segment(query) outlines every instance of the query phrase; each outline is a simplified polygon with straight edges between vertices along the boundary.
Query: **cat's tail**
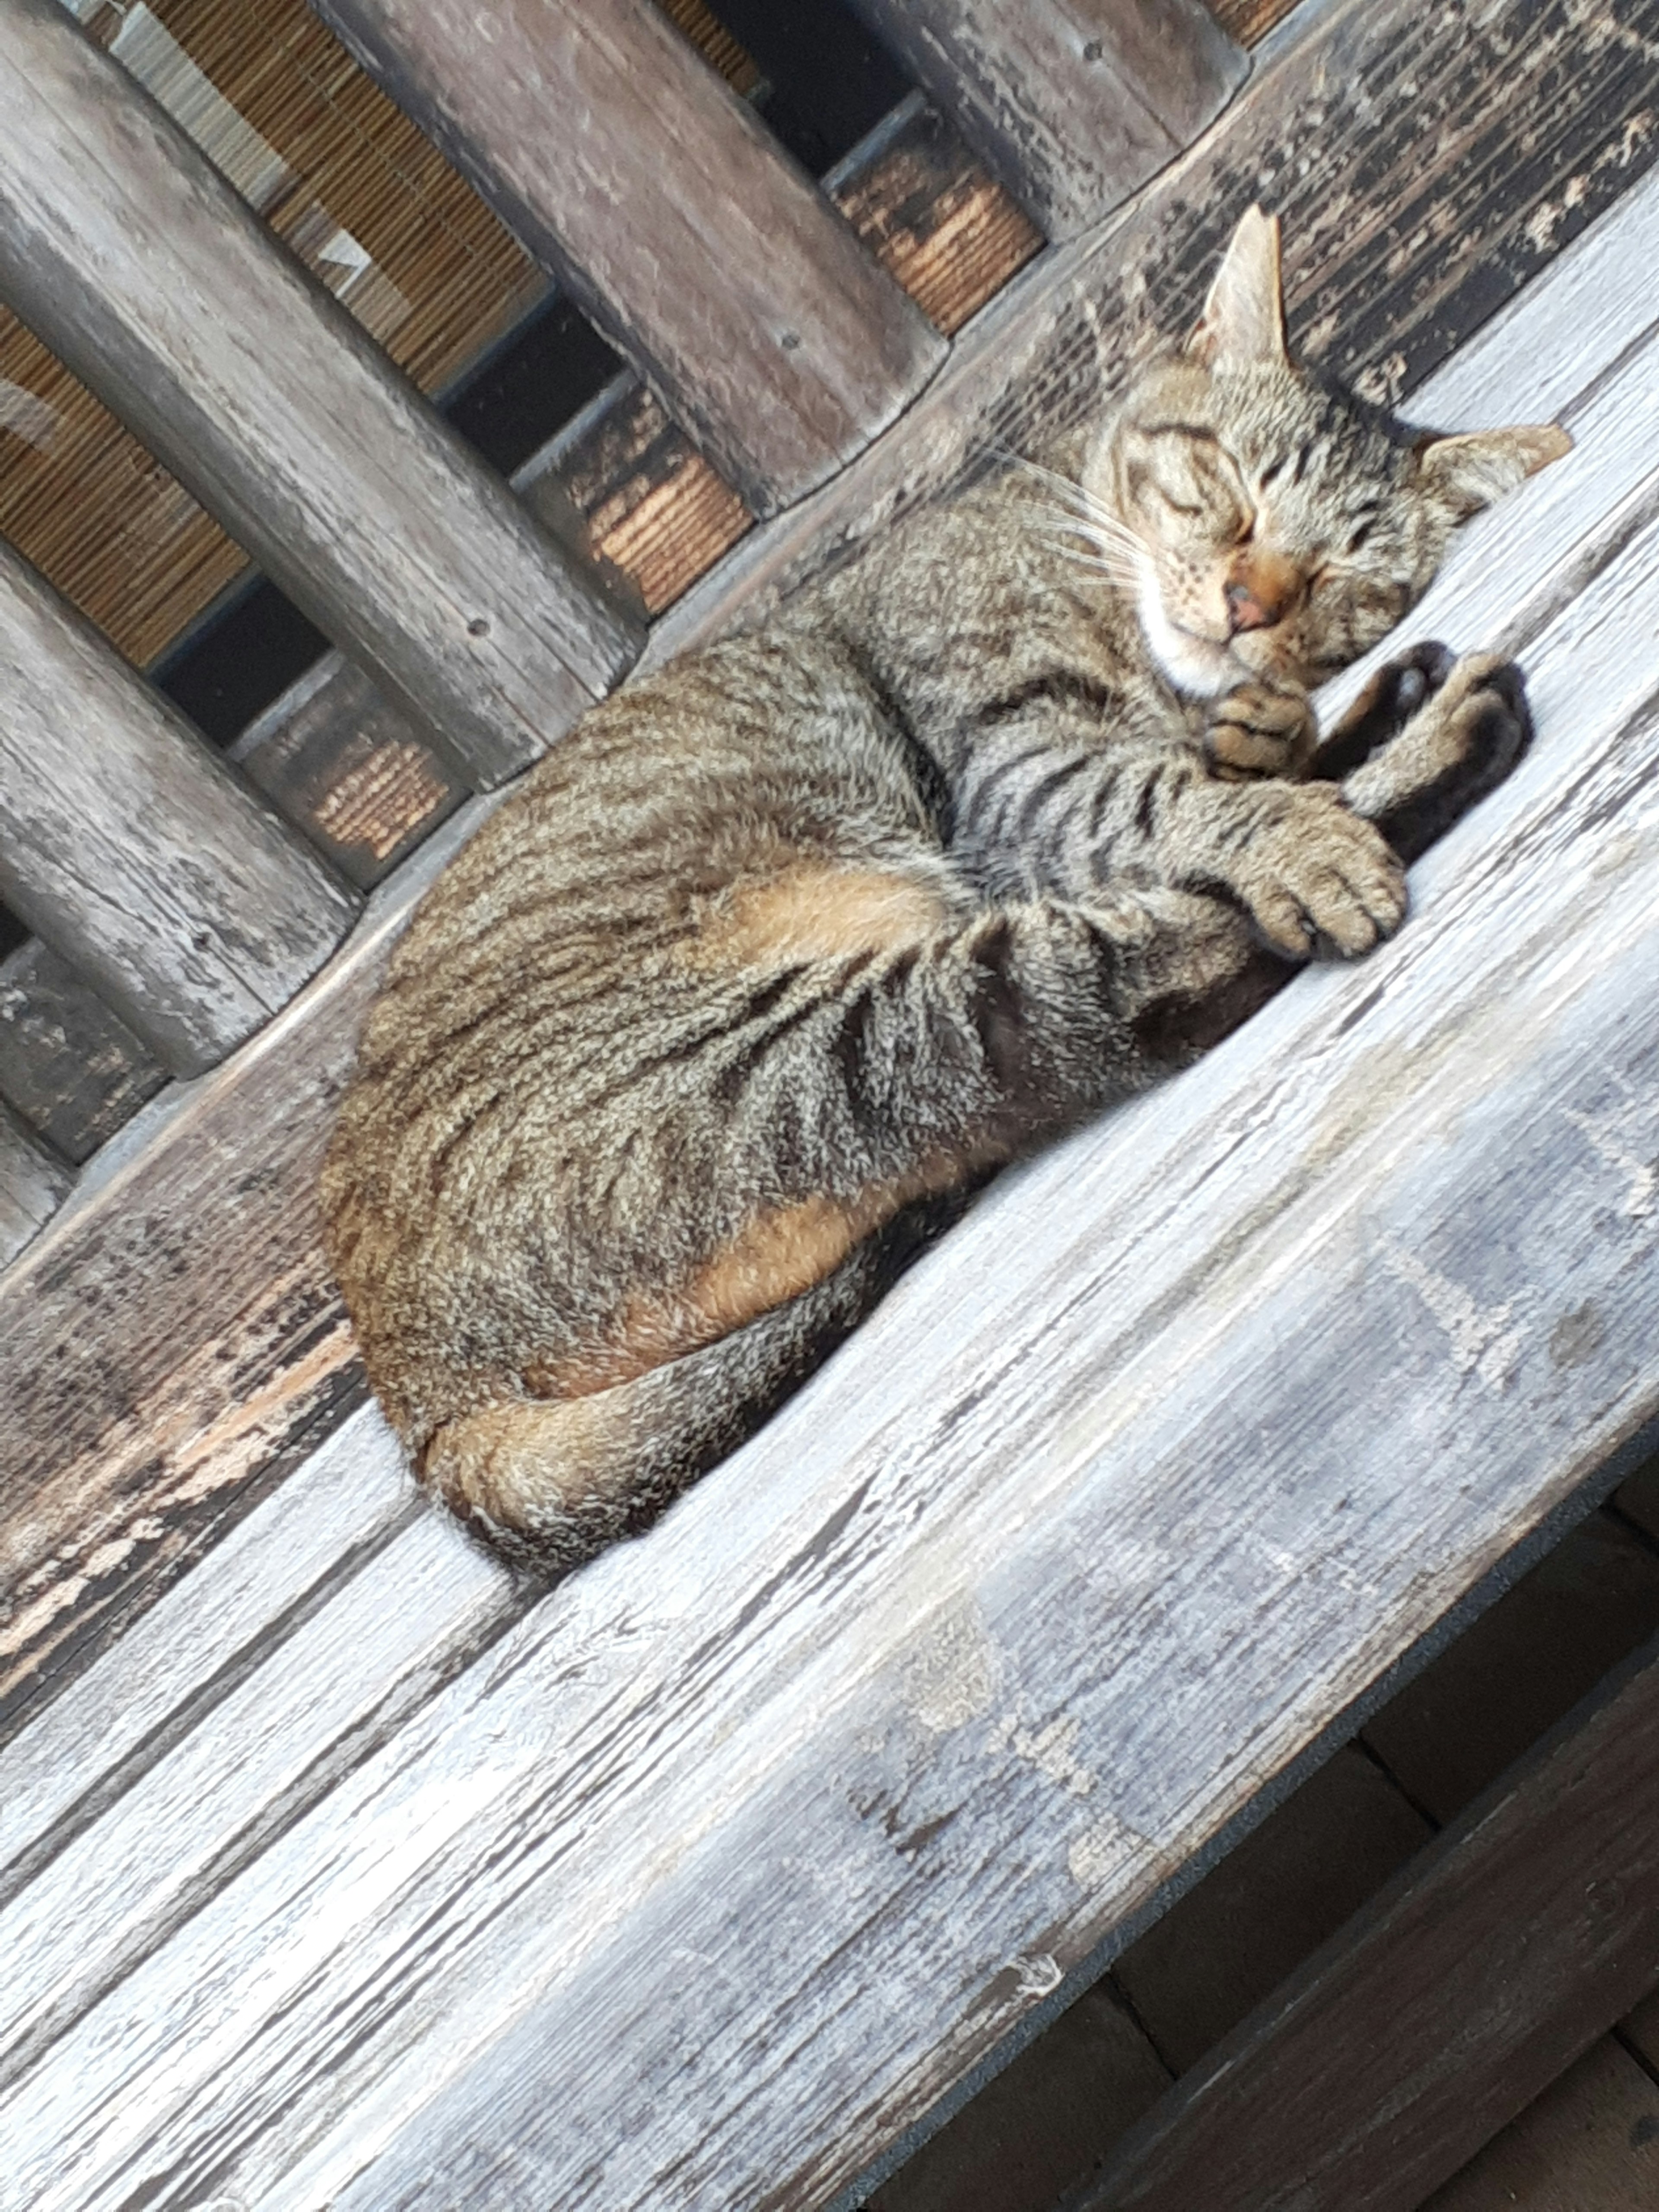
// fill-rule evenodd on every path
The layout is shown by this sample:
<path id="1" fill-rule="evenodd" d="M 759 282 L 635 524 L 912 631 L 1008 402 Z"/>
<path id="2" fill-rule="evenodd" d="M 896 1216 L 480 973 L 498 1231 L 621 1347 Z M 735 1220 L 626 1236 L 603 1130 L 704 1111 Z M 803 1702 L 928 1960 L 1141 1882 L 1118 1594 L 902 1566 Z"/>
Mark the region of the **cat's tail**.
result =
<path id="1" fill-rule="evenodd" d="M 718 1340 L 623 1383 L 568 1400 L 503 1399 L 458 1418 L 435 1431 L 422 1458 L 421 1478 L 443 1501 L 516 1564 L 544 1574 L 572 1567 L 615 1540 L 646 1528 L 685 1486 L 750 1436 L 876 1304 L 909 1261 L 961 1212 L 967 1194 L 952 1194 L 911 1206 L 866 1241 L 822 1281 Z"/>

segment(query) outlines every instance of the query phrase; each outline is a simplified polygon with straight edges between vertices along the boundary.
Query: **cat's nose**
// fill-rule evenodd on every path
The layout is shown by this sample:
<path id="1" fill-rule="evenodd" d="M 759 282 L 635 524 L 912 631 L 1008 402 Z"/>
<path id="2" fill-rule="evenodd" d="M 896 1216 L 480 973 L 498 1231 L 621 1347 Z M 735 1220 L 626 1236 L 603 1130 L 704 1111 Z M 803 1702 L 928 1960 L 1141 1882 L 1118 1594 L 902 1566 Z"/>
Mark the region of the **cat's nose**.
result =
<path id="1" fill-rule="evenodd" d="M 1283 599 L 1260 596 L 1251 586 L 1241 581 L 1235 581 L 1225 586 L 1224 595 L 1231 634 L 1272 626 L 1279 620 L 1284 610 Z"/>

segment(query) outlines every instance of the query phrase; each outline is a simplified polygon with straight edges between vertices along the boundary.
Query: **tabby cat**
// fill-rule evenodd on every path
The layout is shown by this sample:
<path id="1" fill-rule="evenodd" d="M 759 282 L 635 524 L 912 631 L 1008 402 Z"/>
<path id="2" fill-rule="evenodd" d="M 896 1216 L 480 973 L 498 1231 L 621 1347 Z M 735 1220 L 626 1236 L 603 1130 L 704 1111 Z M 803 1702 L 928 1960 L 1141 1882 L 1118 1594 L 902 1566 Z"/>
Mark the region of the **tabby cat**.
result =
<path id="1" fill-rule="evenodd" d="M 594 708 L 485 823 L 425 898 L 392 962 L 332 1139 L 323 1188 L 331 1251 L 379 1398 L 427 1484 L 514 1559 L 553 1569 L 644 1525 L 690 1480 L 757 1427 L 992 1170 L 1188 1060 L 1310 956 L 1360 954 L 1402 922 L 1405 863 L 1510 768 L 1528 728 L 1516 670 L 1419 647 L 1319 751 L 1308 689 L 1382 638 L 1426 588 L 1455 525 L 1568 447 L 1553 425 L 1444 437 L 1415 432 L 1288 359 L 1275 222 L 1253 208 L 1237 229 L 1192 338 L 1146 374 L 1060 471 L 1017 464 L 903 526 L 763 624 L 678 661 Z"/>

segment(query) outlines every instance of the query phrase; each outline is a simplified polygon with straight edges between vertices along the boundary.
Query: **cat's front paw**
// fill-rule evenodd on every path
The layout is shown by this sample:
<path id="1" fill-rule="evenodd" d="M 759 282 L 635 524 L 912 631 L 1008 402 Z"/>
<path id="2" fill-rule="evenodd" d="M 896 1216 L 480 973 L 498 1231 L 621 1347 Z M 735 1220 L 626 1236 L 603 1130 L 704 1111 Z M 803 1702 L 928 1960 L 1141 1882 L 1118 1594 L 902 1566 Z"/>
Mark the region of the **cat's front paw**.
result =
<path id="1" fill-rule="evenodd" d="M 1255 830 L 1230 872 L 1231 888 L 1246 904 L 1256 925 L 1275 950 L 1302 959 L 1327 946 L 1352 957 L 1396 932 L 1405 916 L 1407 901 L 1403 866 L 1376 829 L 1352 812 L 1329 785 L 1306 785 L 1282 795 L 1288 803 Z"/>
<path id="2" fill-rule="evenodd" d="M 1376 672 L 1346 714 L 1316 751 L 1309 769 L 1312 778 L 1340 781 L 1401 732 L 1408 722 L 1445 684 L 1457 660 L 1450 648 L 1437 641 L 1423 641 Z"/>
<path id="3" fill-rule="evenodd" d="M 1416 858 L 1466 811 L 1509 775 L 1531 742 L 1532 726 L 1521 669 L 1499 653 L 1475 653 L 1456 659 L 1439 687 L 1395 737 L 1346 779 L 1342 793 L 1354 810 L 1379 828 L 1394 850 L 1407 861 Z"/>
<path id="4" fill-rule="evenodd" d="M 1266 777 L 1299 779 L 1313 757 L 1317 737 L 1316 720 L 1306 693 L 1299 690 L 1261 680 L 1241 684 L 1209 703 L 1203 748 L 1212 773 L 1222 781 L 1243 781 Z"/>

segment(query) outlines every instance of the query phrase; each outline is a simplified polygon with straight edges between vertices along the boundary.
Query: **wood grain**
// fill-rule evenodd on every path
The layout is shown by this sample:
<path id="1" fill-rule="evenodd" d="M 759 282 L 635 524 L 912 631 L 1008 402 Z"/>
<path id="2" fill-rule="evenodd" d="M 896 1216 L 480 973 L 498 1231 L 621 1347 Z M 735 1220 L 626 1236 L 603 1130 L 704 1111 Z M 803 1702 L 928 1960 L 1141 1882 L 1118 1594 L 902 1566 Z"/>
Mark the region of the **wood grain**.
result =
<path id="1" fill-rule="evenodd" d="M 1628 42 L 1659 35 L 1659 7 L 1620 7 L 1601 40 L 1581 36 L 1558 9 L 1436 10 L 1353 1 L 1293 16 L 1231 112 L 1218 149 L 1189 156 L 1146 194 L 1146 218 L 1119 222 L 1093 249 L 1050 256 L 964 332 L 945 402 L 921 401 L 877 451 L 848 471 L 846 496 L 815 502 L 816 525 L 768 525 L 759 559 L 740 550 L 659 624 L 652 658 L 759 607 L 787 579 L 839 556 L 867 530 L 953 477 L 992 441 L 1028 380 L 1036 396 L 1018 421 L 1036 437 L 1050 407 L 1063 420 L 1117 343 L 1159 312 L 1193 305 L 1240 200 L 1285 174 L 1281 149 L 1297 118 L 1314 115 L 1321 126 L 1301 141 L 1306 173 L 1288 189 L 1293 276 L 1302 301 L 1340 291 L 1356 315 L 1382 278 L 1400 208 L 1420 204 L 1431 170 L 1457 217 L 1407 227 L 1389 282 L 1400 336 L 1419 364 L 1440 359 L 1534 267 L 1554 266 L 1572 231 L 1641 176 L 1657 141 L 1638 127 L 1651 112 L 1651 87 Z M 39 1534 L 38 1574 L 77 1541 L 79 1490 L 53 1481 L 118 1419 L 141 1438 L 145 1406 L 167 1407 L 170 1372 L 197 1377 L 185 1394 L 204 1425 L 233 1414 L 234 1395 L 216 1396 L 216 1346 L 241 1344 L 240 1316 L 258 1312 L 267 1285 L 309 1263 L 319 1304 L 331 1295 L 316 1253 L 312 1188 L 325 1117 L 371 984 L 358 961 L 384 957 L 377 918 L 277 1030 L 204 1085 L 188 1116 L 141 1122 L 114 1148 L 119 1171 L 95 1176 L 42 1240 L 41 1251 L 0 1280 L 0 1394 L 15 1414 L 0 1434 L 0 1500 Z M 1489 373 L 1516 378 L 1514 412 L 1547 414 L 1572 397 L 1577 371 L 1642 329 L 1647 280 L 1638 249 L 1602 254 L 1559 319 L 1530 325 Z M 113 1570 L 88 1634 L 14 1674 L 13 1721 L 153 1591 L 145 1544 L 130 1545 L 131 1581 Z M 448 824 L 380 896 L 408 902 L 456 834 Z M 1368 339 L 1351 355 L 1326 331 L 1320 342 L 1341 366 L 1364 363 Z M 1493 160 L 1506 137 L 1528 148 L 1526 162 Z M 1564 283 L 1596 246 L 1590 237 L 1560 267 Z M 1597 303 L 1623 300 L 1626 320 L 1613 327 Z M 1164 237 L 1176 247 L 1175 276 L 1160 258 Z M 1559 469 L 1538 479 L 1528 497 L 1545 495 Z M 1458 387 L 1465 420 L 1480 392 Z M 142 1486 L 126 1510 L 143 1519 Z"/>
<path id="2" fill-rule="evenodd" d="M 165 1073 L 135 1035 L 49 946 L 33 938 L 0 960 L 0 1095 L 64 1159 L 82 1164 L 167 1081 Z"/>
<path id="3" fill-rule="evenodd" d="M 1607 483 L 1597 407 L 1651 381 L 1652 361 L 1629 346 L 1613 361 L 1574 353 L 1579 452 L 1509 503 L 1510 545 L 1542 542 L 1579 587 L 1563 600 L 1518 554 L 1507 572 L 1471 541 L 1423 610 L 1524 630 L 1540 740 L 1517 775 L 1413 872 L 1414 920 L 1364 966 L 1310 973 L 1190 1074 L 1002 1182 L 773 1425 L 641 1539 L 564 1583 L 143 1956 L 18 2078 L 6 2114 L 19 2147 L 0 2201 L 49 2207 L 189 2204 L 207 2186 L 267 2208 L 541 2207 L 775 2212 L 825 2203 L 1010 2034 L 1097 1968 L 1310 1762 L 1423 1638 L 1567 1512 L 1610 1454 L 1659 1419 L 1659 1224 L 1630 1172 L 1659 1145 L 1659 640 L 1632 617 L 1659 587 L 1659 471 L 1627 443 L 1624 489 Z M 1550 307 L 1544 286 L 1516 305 L 1491 368 L 1534 362 Z M 1546 489 L 1578 467 L 1596 492 L 1570 538 Z"/>
<path id="4" fill-rule="evenodd" d="M 5 39 L 0 42 L 0 289 L 22 319 L 127 422 L 319 627 L 362 662 L 465 780 L 487 786 L 525 765 L 629 664 L 638 633 L 394 370 L 348 313 L 287 253 L 179 130 L 52 0 L 5 0 Z"/>
<path id="5" fill-rule="evenodd" d="M 43 1859 L 94 1816 L 114 1778 L 129 1785 L 241 1677 L 250 1673 L 318 1601 L 417 1516 L 414 1488 L 382 1425 L 360 1407 L 279 1486 L 236 1523 L 183 1583 L 169 1590 L 122 1637 L 120 1649 L 88 1672 L 72 1698 L 59 1698 L 18 1741 L 0 1749 L 0 1897 L 13 1895 Z"/>
<path id="6" fill-rule="evenodd" d="M 836 471 L 895 417 L 937 368 L 945 349 L 936 334 L 772 143 L 762 125 L 647 0 L 591 0 L 580 10 L 513 4 L 489 17 L 488 67 L 479 67 L 479 19 L 464 0 L 321 0 L 319 10 L 367 70 L 417 119 L 501 216 L 664 395 L 706 453 L 757 513 L 774 513 Z"/>
<path id="7" fill-rule="evenodd" d="M 314 1188 L 331 1112 L 349 1067 L 358 1024 L 408 910 L 489 802 L 474 801 L 427 842 L 397 882 L 377 892 L 349 944 L 328 969 L 208 1084 L 159 1098 L 95 1158 L 53 1237 L 9 1270 L 0 1290 L 0 1393 L 20 1416 L 0 1426 L 0 1547 L 13 1613 L 25 1601 L 66 1636 L 103 1610 L 86 1584 L 106 1573 L 116 1586 L 155 1543 L 170 1556 L 184 1539 L 171 1510 L 223 1500 L 264 1458 L 266 1428 L 321 1412 L 349 1370 L 354 1350 L 323 1258 Z M 191 1225 L 177 1246 L 167 1245 L 161 1223 Z M 31 1668 L 45 1659 L 27 1634 Z"/>
<path id="8" fill-rule="evenodd" d="M 1423 2207 L 1420 2212 L 1647 2212 L 1659 2197 L 1659 2085 L 1613 2037 L 1603 2038 Z"/>
<path id="9" fill-rule="evenodd" d="M 222 766 L 175 711 L 131 671 L 92 625 L 8 547 L 0 544 L 0 653 L 8 679 L 0 692 L 0 890 L 10 908 L 72 962 L 163 1065 L 184 1076 L 210 1068 L 277 1011 L 330 955 L 349 925 L 356 903 Z"/>
<path id="10" fill-rule="evenodd" d="M 1248 72 L 1248 59 L 1200 0 L 1042 0 L 1042 4 L 1008 5 L 1006 0 L 854 0 L 859 12 L 896 52 L 1048 238 L 1062 241 L 1097 222 L 1194 140 L 1220 110 Z"/>
<path id="11" fill-rule="evenodd" d="M 985 169 L 944 116 L 918 93 L 911 94 L 861 146 L 823 180 L 825 191 L 878 258 L 941 331 L 951 336 L 1042 248 L 1043 238 L 1006 189 Z"/>
<path id="12" fill-rule="evenodd" d="M 44 1148 L 25 1125 L 0 1101 L 0 1266 L 21 1252 L 56 1212 L 73 1181 L 67 1166 Z"/>
<path id="13" fill-rule="evenodd" d="M 362 669 L 337 652 L 325 655 L 247 727 L 228 750 L 228 756 L 285 817 L 353 884 L 366 890 L 381 880 L 462 802 L 465 791 L 405 717 L 384 698 Z"/>
<path id="14" fill-rule="evenodd" d="M 272 1258 L 258 1290 L 216 1341 L 170 1367 L 164 1381 L 126 1407 L 88 1446 L 35 1468 L 9 1483 L 0 1522 L 0 1741 L 56 1698 L 203 1559 L 210 1556 L 365 1397 L 368 1391 L 352 1334 L 319 1249 L 313 1243 L 283 1268 Z M 214 1291 L 250 1261 L 234 1199 L 221 1218 L 222 1249 L 199 1259 L 196 1272 Z M 243 1192 L 253 1232 L 277 1247 L 282 1227 Z M 132 1297 L 142 1296 L 144 1277 L 113 1267 L 112 1279 Z"/>
<path id="15" fill-rule="evenodd" d="M 1189 2212 L 1195 2203 L 1228 2212 L 1411 2212 L 1551 2082 L 1659 1977 L 1659 1649 L 1653 1646 L 1439 1838 L 1122 2145 L 1096 2185 L 1079 2193 L 1075 2212 Z"/>

